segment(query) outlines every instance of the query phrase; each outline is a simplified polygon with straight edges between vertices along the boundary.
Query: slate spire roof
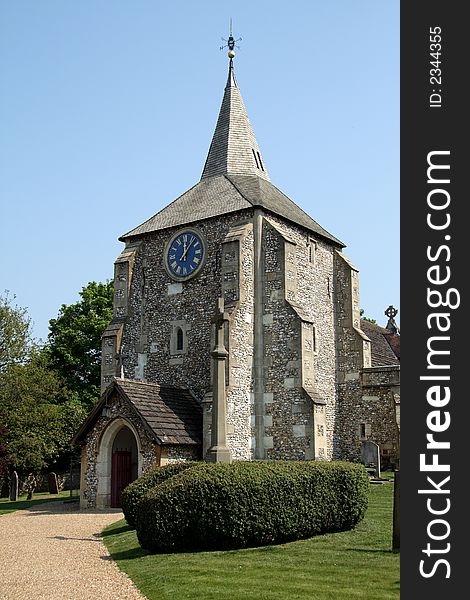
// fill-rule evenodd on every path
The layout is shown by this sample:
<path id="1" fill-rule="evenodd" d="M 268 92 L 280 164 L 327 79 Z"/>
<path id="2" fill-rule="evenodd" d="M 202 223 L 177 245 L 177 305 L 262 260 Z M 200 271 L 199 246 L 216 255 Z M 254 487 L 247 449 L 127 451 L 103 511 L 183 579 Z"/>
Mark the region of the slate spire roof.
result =
<path id="1" fill-rule="evenodd" d="M 270 180 L 241 95 L 234 74 L 233 60 L 231 57 L 229 65 L 229 70 L 227 82 L 218 119 L 201 179 L 217 175 L 235 174 L 246 175 L 257 175 L 263 179 Z"/>
<path id="2" fill-rule="evenodd" d="M 218 119 L 201 178 L 199 182 L 141 225 L 122 235 L 119 239 L 125 242 L 142 235 L 167 228 L 191 224 L 207 219 L 255 207 L 263 208 L 267 212 L 284 218 L 291 222 L 319 235 L 340 248 L 346 245 L 324 229 L 280 190 L 271 183 L 242 98 L 235 77 L 232 58 L 230 59 L 228 77 Z"/>

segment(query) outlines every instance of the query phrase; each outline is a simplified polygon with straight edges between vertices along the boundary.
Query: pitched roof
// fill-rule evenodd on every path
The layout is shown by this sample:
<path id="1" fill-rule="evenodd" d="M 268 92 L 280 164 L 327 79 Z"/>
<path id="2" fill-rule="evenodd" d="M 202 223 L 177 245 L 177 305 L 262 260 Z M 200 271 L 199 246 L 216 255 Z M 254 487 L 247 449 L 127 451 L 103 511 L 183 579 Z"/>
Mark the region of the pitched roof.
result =
<path id="1" fill-rule="evenodd" d="M 194 186 L 141 225 L 123 235 L 118 239 L 125 241 L 130 238 L 171 227 L 180 226 L 225 214 L 255 207 L 260 207 L 274 214 L 282 217 L 322 237 L 339 246 L 344 247 L 343 243 L 323 228 L 281 191 L 270 182 L 255 175 L 233 175 L 227 174 L 202 179 L 199 183 Z"/>
<path id="2" fill-rule="evenodd" d="M 338 246 L 344 247 L 343 243 L 324 229 L 282 192 L 271 183 L 263 160 L 236 81 L 231 59 L 228 78 L 217 123 L 200 182 L 184 193 L 141 225 L 122 235 L 119 239 L 125 241 L 134 237 L 172 227 L 185 225 L 221 215 L 255 207 L 260 207 L 323 237 Z"/>
<path id="3" fill-rule="evenodd" d="M 400 336 L 392 333 L 386 329 L 375 324 L 365 320 L 361 320 L 360 325 L 362 330 L 371 341 L 371 367 L 393 365 L 400 365 Z"/>
<path id="4" fill-rule="evenodd" d="M 75 443 L 82 441 L 88 432 L 94 425 L 101 414 L 104 406 L 113 393 L 118 393 L 120 397 L 129 403 L 153 439 L 163 445 L 198 445 L 202 443 L 202 408 L 188 389 L 174 386 L 165 386 L 137 381 L 115 378 L 104 392 L 100 401 L 90 414 L 74 438 Z"/>

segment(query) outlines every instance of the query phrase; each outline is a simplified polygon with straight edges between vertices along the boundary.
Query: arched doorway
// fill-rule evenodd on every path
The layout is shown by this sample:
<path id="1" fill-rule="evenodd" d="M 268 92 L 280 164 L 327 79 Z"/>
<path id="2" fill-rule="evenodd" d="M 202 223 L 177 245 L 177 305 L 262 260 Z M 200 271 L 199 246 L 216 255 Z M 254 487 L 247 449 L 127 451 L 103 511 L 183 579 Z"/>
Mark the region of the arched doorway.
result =
<path id="1" fill-rule="evenodd" d="M 125 485 L 138 478 L 142 471 L 142 461 L 140 440 L 136 431 L 130 422 L 120 417 L 109 423 L 101 436 L 96 465 L 97 487 L 96 508 L 120 507 L 120 495 Z M 115 452 L 130 452 L 130 480 L 128 466 L 123 469 L 124 465 L 118 466 L 119 458 L 114 458 Z M 113 468 L 113 461 L 118 461 Z"/>
<path id="2" fill-rule="evenodd" d="M 121 495 L 123 490 L 128 484 L 137 479 L 138 465 L 137 445 L 135 437 L 133 433 L 127 426 L 123 426 L 118 432 L 115 437 L 112 448 L 111 483 L 111 507 L 116 508 L 121 507 Z"/>

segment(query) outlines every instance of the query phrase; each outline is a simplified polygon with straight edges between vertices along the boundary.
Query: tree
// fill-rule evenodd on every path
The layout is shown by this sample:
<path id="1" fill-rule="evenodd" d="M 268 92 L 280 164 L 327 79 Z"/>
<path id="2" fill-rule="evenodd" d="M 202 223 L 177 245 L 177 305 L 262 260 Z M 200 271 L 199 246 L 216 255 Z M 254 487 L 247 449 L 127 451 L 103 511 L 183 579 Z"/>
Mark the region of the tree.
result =
<path id="1" fill-rule="evenodd" d="M 32 339 L 30 320 L 26 310 L 13 305 L 13 299 L 6 293 L 0 299 L 0 478 L 5 478 L 12 469 L 16 470 L 21 478 L 30 481 L 29 491 L 31 495 L 40 470 L 53 468 L 64 470 L 74 452 L 71 441 L 87 411 L 78 398 L 77 392 L 69 388 L 68 382 L 50 365 L 50 351 L 38 347 Z"/>
<path id="2" fill-rule="evenodd" d="M 377 322 L 375 319 L 364 316 L 364 309 L 360 309 L 360 316 L 362 320 L 369 322 L 373 324 L 377 324 Z"/>
<path id="3" fill-rule="evenodd" d="M 62 377 L 68 388 L 76 393 L 81 403 L 89 409 L 95 404 L 100 395 L 101 345 L 101 336 L 112 318 L 114 286 L 112 280 L 105 283 L 97 283 L 93 281 L 83 288 L 80 293 L 81 300 L 71 305 L 62 305 L 58 317 L 50 321 L 48 339 L 45 350 L 52 368 Z"/>
<path id="4" fill-rule="evenodd" d="M 0 425 L 0 482 L 8 473 L 8 468 L 11 463 L 11 460 L 6 443 L 6 432 L 7 432 L 6 428 Z"/>
<path id="5" fill-rule="evenodd" d="M 26 309 L 13 305 L 16 295 L 10 296 L 7 290 L 2 294 L 0 294 L 0 372 L 4 370 L 8 365 L 22 362 L 27 358 L 32 344 L 31 331 L 31 322 Z"/>
<path id="6" fill-rule="evenodd" d="M 0 468 L 4 477 L 6 470 L 15 469 L 22 478 L 28 477 L 33 483 L 41 470 L 64 467 L 73 453 L 71 441 L 87 412 L 99 396 L 100 383 L 101 335 L 112 318 L 113 292 L 113 282 L 100 283 L 90 282 L 80 293 L 80 301 L 68 306 L 63 304 L 57 318 L 50 321 L 50 330 L 47 345 L 40 349 L 32 340 L 30 321 L 26 310 L 13 305 L 13 299 L 6 293 L 0 297 Z"/>
<path id="7" fill-rule="evenodd" d="M 49 468 L 70 457 L 72 451 L 71 440 L 85 415 L 85 409 L 74 397 L 57 374 L 48 367 L 43 354 L 35 351 L 25 364 L 10 364 L 0 375 L 0 422 L 3 426 L 2 440 L 6 449 L 10 465 L 23 477 L 31 473 L 35 474 L 44 469 Z"/>

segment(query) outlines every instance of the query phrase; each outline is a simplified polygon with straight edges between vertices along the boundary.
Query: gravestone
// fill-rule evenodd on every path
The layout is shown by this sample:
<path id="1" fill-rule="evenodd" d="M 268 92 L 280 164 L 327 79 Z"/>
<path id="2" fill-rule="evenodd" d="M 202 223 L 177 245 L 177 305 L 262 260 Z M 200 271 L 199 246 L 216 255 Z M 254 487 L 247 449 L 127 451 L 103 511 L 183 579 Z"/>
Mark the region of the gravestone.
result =
<path id="1" fill-rule="evenodd" d="M 57 476 L 54 472 L 50 472 L 48 476 L 48 485 L 49 493 L 52 494 L 59 494 L 59 489 L 58 485 Z"/>
<path id="2" fill-rule="evenodd" d="M 11 475 L 10 484 L 10 492 L 9 499 L 12 501 L 17 501 L 18 499 L 18 475 L 16 471 L 13 471 Z"/>
<path id="3" fill-rule="evenodd" d="M 368 468 L 374 468 L 374 476 L 378 478 L 380 477 L 380 453 L 379 446 L 375 443 L 371 441 L 363 441 L 361 448 L 361 462 Z"/>

